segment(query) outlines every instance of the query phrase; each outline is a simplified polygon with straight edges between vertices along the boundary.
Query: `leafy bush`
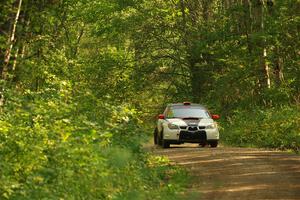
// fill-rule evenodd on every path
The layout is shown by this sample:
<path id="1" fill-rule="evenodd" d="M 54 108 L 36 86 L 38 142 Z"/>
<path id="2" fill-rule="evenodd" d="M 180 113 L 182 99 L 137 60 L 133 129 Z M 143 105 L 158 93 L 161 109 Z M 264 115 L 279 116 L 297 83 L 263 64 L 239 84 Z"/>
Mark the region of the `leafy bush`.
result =
<path id="1" fill-rule="evenodd" d="M 228 119 L 224 128 L 223 139 L 226 143 L 242 146 L 247 146 L 252 145 L 260 147 L 264 147 L 284 149 L 292 149 L 299 152 L 300 148 L 300 112 L 299 107 L 293 106 L 289 107 L 285 107 L 265 109 L 267 110 L 261 110 L 258 108 L 252 110 L 242 111 L 236 111 L 234 116 Z"/>
<path id="2" fill-rule="evenodd" d="M 177 182 L 171 182 L 173 178 L 182 173 L 179 169 L 165 165 L 165 162 L 151 162 L 151 158 L 141 149 L 141 143 L 146 136 L 139 127 L 143 123 L 139 120 L 137 111 L 127 105 L 113 106 L 108 104 L 88 93 L 84 96 L 85 100 L 68 98 L 61 91 L 56 93 L 54 89 L 52 94 L 48 92 L 33 93 L 28 91 L 22 96 L 15 94 L 10 94 L 0 118 L 0 199 L 7 199 L 144 199 L 167 199 L 175 198 L 176 192 L 175 188 L 180 187 Z M 171 176 L 167 180 L 166 176 Z"/>

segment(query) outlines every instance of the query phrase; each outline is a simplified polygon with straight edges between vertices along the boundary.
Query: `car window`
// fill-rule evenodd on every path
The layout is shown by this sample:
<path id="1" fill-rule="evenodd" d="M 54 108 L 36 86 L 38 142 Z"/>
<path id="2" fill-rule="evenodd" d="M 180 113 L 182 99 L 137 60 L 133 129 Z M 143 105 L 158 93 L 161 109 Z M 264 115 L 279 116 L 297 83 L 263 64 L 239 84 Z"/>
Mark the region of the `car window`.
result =
<path id="1" fill-rule="evenodd" d="M 174 118 L 174 114 L 173 109 L 167 109 L 166 114 L 166 118 Z"/>
<path id="2" fill-rule="evenodd" d="M 205 110 L 197 107 L 176 107 L 168 110 L 166 117 L 169 118 L 210 118 L 210 117 L 209 113 Z"/>

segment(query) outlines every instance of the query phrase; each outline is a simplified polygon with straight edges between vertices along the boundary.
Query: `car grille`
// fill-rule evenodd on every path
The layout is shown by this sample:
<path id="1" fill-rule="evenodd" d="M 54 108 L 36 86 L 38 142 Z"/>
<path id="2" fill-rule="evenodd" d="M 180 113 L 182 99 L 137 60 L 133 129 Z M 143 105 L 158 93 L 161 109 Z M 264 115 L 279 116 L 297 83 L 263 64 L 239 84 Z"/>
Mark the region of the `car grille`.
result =
<path id="1" fill-rule="evenodd" d="M 189 126 L 188 129 L 190 131 L 197 131 L 198 129 L 196 126 L 192 127 L 193 126 Z"/>
<path id="2" fill-rule="evenodd" d="M 198 128 L 195 126 L 180 126 L 180 129 L 186 130 L 188 128 L 189 131 L 195 131 L 207 128 L 204 126 L 199 126 Z"/>
<path id="3" fill-rule="evenodd" d="M 206 141 L 207 138 L 206 133 L 207 132 L 200 130 L 202 131 L 192 131 L 194 132 L 188 131 L 182 131 L 184 130 L 180 131 L 179 140 L 185 141 L 189 142 Z"/>

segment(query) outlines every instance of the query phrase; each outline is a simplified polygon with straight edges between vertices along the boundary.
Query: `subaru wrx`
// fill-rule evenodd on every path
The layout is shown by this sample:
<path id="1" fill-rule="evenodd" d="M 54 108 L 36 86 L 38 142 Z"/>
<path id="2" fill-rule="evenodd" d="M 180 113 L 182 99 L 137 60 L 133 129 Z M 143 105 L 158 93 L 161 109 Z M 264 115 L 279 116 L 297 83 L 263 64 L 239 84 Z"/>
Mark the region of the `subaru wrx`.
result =
<path id="1" fill-rule="evenodd" d="M 154 144 L 160 145 L 164 148 L 170 147 L 170 144 L 194 143 L 198 143 L 202 146 L 209 145 L 214 148 L 218 146 L 219 137 L 219 133 L 218 126 L 215 120 L 219 119 L 219 115 L 213 115 L 203 106 L 199 104 L 194 104 L 188 102 L 173 104 L 168 104 L 164 112 L 158 116 L 158 121 L 154 133 Z"/>

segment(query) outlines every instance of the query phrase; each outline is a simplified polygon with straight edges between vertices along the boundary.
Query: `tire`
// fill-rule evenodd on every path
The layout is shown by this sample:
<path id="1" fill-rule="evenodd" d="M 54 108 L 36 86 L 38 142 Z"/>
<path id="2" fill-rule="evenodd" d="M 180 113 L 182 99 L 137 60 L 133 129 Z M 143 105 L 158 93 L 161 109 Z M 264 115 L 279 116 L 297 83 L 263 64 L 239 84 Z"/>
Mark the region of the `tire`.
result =
<path id="1" fill-rule="evenodd" d="M 199 146 L 203 148 L 206 146 L 206 143 L 199 143 Z"/>
<path id="2" fill-rule="evenodd" d="M 163 139 L 163 134 L 164 136 L 163 129 L 160 135 L 160 141 L 159 139 L 160 145 L 164 148 L 169 148 L 170 147 L 170 143 Z"/>
<path id="3" fill-rule="evenodd" d="M 162 140 L 162 147 L 165 148 L 169 148 L 170 147 L 170 143 L 165 140 Z"/>
<path id="4" fill-rule="evenodd" d="M 161 146 L 162 146 L 163 142 L 163 129 L 162 132 L 158 133 L 157 131 L 157 144 Z"/>
<path id="5" fill-rule="evenodd" d="M 212 148 L 216 148 L 218 145 L 218 141 L 212 141 L 214 142 L 210 142 L 211 149 Z"/>
<path id="6" fill-rule="evenodd" d="M 157 127 L 154 131 L 154 144 L 157 145 L 158 145 L 159 142 L 158 137 L 158 132 Z"/>

